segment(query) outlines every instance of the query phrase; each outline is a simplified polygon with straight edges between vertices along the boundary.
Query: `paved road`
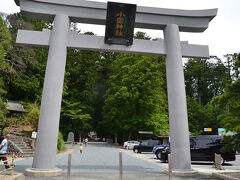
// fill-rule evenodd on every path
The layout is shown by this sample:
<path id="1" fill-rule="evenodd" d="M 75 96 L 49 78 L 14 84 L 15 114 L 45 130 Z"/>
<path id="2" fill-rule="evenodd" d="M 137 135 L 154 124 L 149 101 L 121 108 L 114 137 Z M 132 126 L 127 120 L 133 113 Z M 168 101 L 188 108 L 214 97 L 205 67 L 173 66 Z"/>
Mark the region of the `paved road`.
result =
<path id="1" fill-rule="evenodd" d="M 84 153 L 80 154 L 78 145 L 75 148 L 75 150 L 72 154 L 71 179 L 98 180 L 115 180 L 120 179 L 119 174 L 119 153 L 120 149 L 105 143 L 89 143 L 88 146 L 83 148 L 83 152 Z M 168 176 L 164 172 L 167 168 L 159 163 L 154 162 L 151 160 L 137 156 L 133 152 L 123 150 L 123 180 L 155 180 L 159 179 L 163 180 L 167 180 Z M 66 179 L 67 165 L 67 155 L 57 156 L 57 167 L 63 169 L 63 175 L 59 177 L 53 178 L 47 178 L 50 179 L 58 180 L 62 179 Z M 16 162 L 16 171 L 23 173 L 25 169 L 31 167 L 32 162 L 32 158 L 31 158 Z M 170 178 L 173 180 L 184 179 L 188 180 L 199 179 L 214 179 L 207 176 L 201 176 L 193 178 Z M 22 177 L 22 179 L 27 180 L 34 179 L 27 177 Z M 42 178 L 33 178 L 36 179 L 44 179 Z"/>
<path id="2" fill-rule="evenodd" d="M 192 162 L 192 168 L 196 170 L 201 173 L 206 173 L 211 174 L 215 172 L 224 172 L 221 170 L 215 170 L 217 169 L 213 166 L 213 162 L 205 162 L 199 161 L 201 162 L 194 162 L 196 161 Z M 142 159 L 146 160 L 150 162 L 156 163 L 163 167 L 167 168 L 168 165 L 169 164 L 160 162 L 153 153 L 145 153 L 137 154 L 133 152 L 129 151 L 128 150 L 128 154 Z M 233 172 L 240 171 L 240 155 L 236 155 L 236 160 L 234 161 L 226 162 L 223 166 L 225 172 Z"/>

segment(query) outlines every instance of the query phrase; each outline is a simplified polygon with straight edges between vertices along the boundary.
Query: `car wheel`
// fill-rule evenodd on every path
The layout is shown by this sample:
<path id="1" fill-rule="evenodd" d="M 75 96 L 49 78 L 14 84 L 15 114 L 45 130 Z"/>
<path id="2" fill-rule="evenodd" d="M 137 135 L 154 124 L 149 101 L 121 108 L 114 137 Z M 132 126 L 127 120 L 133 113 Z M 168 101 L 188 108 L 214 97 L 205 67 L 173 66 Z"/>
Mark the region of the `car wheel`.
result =
<path id="1" fill-rule="evenodd" d="M 137 153 L 138 153 L 138 150 L 137 149 L 133 149 L 134 152 Z"/>
<path id="2" fill-rule="evenodd" d="M 158 160 L 159 159 L 161 158 L 161 151 L 160 150 L 156 152 L 156 156 Z"/>
<path id="3" fill-rule="evenodd" d="M 138 148 L 137 153 L 141 153 L 141 152 Z"/>
<path id="4" fill-rule="evenodd" d="M 221 165 L 224 165 L 225 164 L 225 160 L 221 155 Z"/>

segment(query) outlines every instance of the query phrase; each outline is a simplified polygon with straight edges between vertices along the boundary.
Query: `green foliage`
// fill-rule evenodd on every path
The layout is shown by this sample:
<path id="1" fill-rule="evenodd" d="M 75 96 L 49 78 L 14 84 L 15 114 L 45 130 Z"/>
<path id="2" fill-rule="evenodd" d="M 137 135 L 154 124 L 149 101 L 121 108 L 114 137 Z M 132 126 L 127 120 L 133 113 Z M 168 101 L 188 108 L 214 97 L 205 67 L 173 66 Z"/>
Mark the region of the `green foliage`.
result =
<path id="1" fill-rule="evenodd" d="M 7 19 L 10 26 L 10 30 L 12 38 L 12 42 L 11 43 L 13 47 L 7 54 L 6 59 L 11 68 L 8 68 L 5 72 L 5 81 L 8 85 L 7 89 L 8 93 L 6 98 L 12 100 L 23 100 L 32 102 L 36 101 L 40 101 L 41 91 L 45 70 L 47 55 L 47 49 L 39 48 L 35 48 L 27 46 L 20 46 L 15 44 L 17 31 L 19 29 L 40 30 L 44 27 L 48 27 L 48 23 L 43 21 L 38 20 L 34 20 L 34 24 L 31 20 L 23 18 L 18 12 L 18 14 L 8 15 Z"/>
<path id="2" fill-rule="evenodd" d="M 87 134 L 93 127 L 92 122 L 94 115 L 94 102 L 96 94 L 96 90 L 95 86 L 97 77 L 97 63 L 100 59 L 100 52 L 85 51 L 71 50 L 68 53 L 66 68 L 63 96 L 63 99 L 61 115 L 60 128 L 65 137 L 69 131 L 73 131 L 76 135 L 83 134 Z M 93 34 L 88 32 L 87 34 Z"/>
<path id="3" fill-rule="evenodd" d="M 231 82 L 231 77 L 229 76 L 227 67 L 216 57 L 212 57 L 210 60 L 200 59 L 189 59 L 187 63 L 185 64 L 184 69 L 185 80 L 186 88 L 186 95 L 197 100 L 200 105 L 206 105 L 212 98 L 221 94 L 222 94 L 226 85 L 227 84 Z"/>
<path id="4" fill-rule="evenodd" d="M 39 115 L 40 113 L 40 108 L 38 104 L 34 103 L 26 103 L 28 104 L 24 104 L 24 105 L 26 112 L 24 115 L 22 120 L 22 124 L 27 125 L 32 125 L 36 130 L 38 126 Z"/>
<path id="5" fill-rule="evenodd" d="M 188 115 L 189 127 L 189 131 L 190 131 L 192 135 L 201 135 L 203 132 L 202 122 L 201 111 L 202 107 L 199 105 L 197 101 L 189 97 L 187 97 L 187 105 Z"/>
<path id="6" fill-rule="evenodd" d="M 6 115 L 8 111 L 6 108 L 5 103 L 4 103 L 2 95 L 6 94 L 6 91 L 4 89 L 4 82 L 0 76 L 0 123 L 4 123 L 5 124 L 4 122 L 6 121 Z"/>
<path id="7" fill-rule="evenodd" d="M 240 149 L 240 135 L 238 134 L 236 134 L 232 136 L 224 136 L 224 140 L 223 138 L 222 143 L 226 145 L 223 147 L 222 147 L 221 151 L 224 152 L 230 152 L 235 151 Z"/>
<path id="8" fill-rule="evenodd" d="M 227 137 L 224 138 L 224 142 L 227 144 L 224 149 L 224 151 L 234 149 L 236 150 L 240 148 L 240 78 L 233 83 L 227 87 L 226 92 L 219 96 L 213 99 L 213 103 L 217 103 L 217 105 L 225 111 L 222 114 L 218 116 L 218 118 L 221 122 L 222 127 L 226 128 L 228 130 L 226 131 L 231 131 L 237 133 L 233 136 Z"/>
<path id="9" fill-rule="evenodd" d="M 225 63 L 228 68 L 228 73 L 230 77 L 231 75 L 232 80 L 236 80 L 236 79 L 240 78 L 240 53 L 235 53 L 233 54 L 227 54 L 225 55 L 226 61 L 226 63 Z"/>
<path id="10" fill-rule="evenodd" d="M 2 60 L 4 60 L 7 53 L 11 48 L 11 43 L 10 45 L 11 40 L 11 36 L 8 29 L 6 24 L 2 18 L 1 14 L 0 16 L 0 57 L 1 65 L 2 67 L 2 62 L 5 62 Z"/>
<path id="11" fill-rule="evenodd" d="M 220 123 L 217 117 L 221 112 L 220 108 L 218 107 L 216 107 L 210 103 L 204 106 L 200 106 L 197 101 L 189 97 L 187 97 L 188 117 L 189 125 L 189 129 L 192 135 L 202 135 L 204 134 L 203 129 L 206 128 L 211 127 L 213 131 L 212 130 L 211 134 L 217 134 L 218 132 L 218 128 L 220 127 Z"/>
<path id="12" fill-rule="evenodd" d="M 164 83 L 163 74 L 165 67 L 164 59 L 161 57 L 149 56 L 122 54 L 117 55 L 116 59 L 113 63 L 112 70 L 108 83 L 109 87 L 105 96 L 105 104 L 103 113 L 104 115 L 103 126 L 112 134 L 117 132 L 120 133 L 121 131 L 128 132 L 130 137 L 135 131 L 135 133 L 139 130 L 149 130 L 154 132 L 159 135 L 168 130 L 168 120 L 166 102 L 166 93 L 162 87 Z"/>
<path id="13" fill-rule="evenodd" d="M 141 32 L 139 31 L 135 33 L 134 38 L 139 39 L 149 40 L 152 38 L 149 36 L 144 32 Z"/>
<path id="14" fill-rule="evenodd" d="M 224 109 L 224 113 L 219 116 L 218 118 L 222 121 L 222 125 L 229 130 L 237 133 L 240 134 L 240 79 L 239 79 L 235 81 L 235 82 L 228 86 L 225 93 L 220 96 L 214 98 L 213 102 L 216 102 L 220 107 L 220 108 Z"/>
<path id="15" fill-rule="evenodd" d="M 9 63 L 5 60 L 7 53 L 12 47 L 10 43 L 11 39 L 11 36 L 5 22 L 3 20 L 1 15 L 0 18 L 0 65 L 1 63 L 0 68 L 0 123 L 4 123 L 6 120 L 6 115 L 8 111 L 7 110 L 4 101 L 4 97 L 5 97 L 7 93 L 4 78 L 4 72 L 8 70 L 6 69 L 10 69 Z"/>
<path id="16" fill-rule="evenodd" d="M 81 132 L 89 132 L 91 129 L 92 128 L 91 123 L 91 119 L 92 119 L 91 115 L 86 113 L 86 111 L 87 107 L 83 105 L 79 102 L 72 103 L 65 100 L 64 99 L 63 103 L 61 115 L 61 119 L 60 128 L 66 134 L 71 131 L 77 134 Z"/>
<path id="17" fill-rule="evenodd" d="M 57 150 L 59 151 L 63 151 L 67 149 L 66 148 L 62 133 L 59 131 L 58 134 Z"/>

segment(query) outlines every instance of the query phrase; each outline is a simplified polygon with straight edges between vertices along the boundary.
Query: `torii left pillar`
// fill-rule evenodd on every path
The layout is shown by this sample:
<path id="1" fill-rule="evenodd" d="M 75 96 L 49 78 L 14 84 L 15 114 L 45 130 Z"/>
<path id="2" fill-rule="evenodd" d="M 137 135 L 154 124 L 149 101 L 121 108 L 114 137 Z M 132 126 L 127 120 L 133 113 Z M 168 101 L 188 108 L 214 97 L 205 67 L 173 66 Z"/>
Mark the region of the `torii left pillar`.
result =
<path id="1" fill-rule="evenodd" d="M 61 174 L 62 170 L 56 167 L 56 156 L 58 135 L 62 96 L 65 69 L 67 52 L 67 41 L 69 30 L 69 18 L 67 15 L 59 14 L 55 16 L 53 27 L 51 34 L 49 45 L 50 45 L 45 76 L 41 105 L 39 121 L 38 127 L 38 131 L 36 149 L 35 155 L 33 160 L 33 164 L 31 169 L 26 169 L 25 173 L 28 175 L 41 176 L 50 176 L 57 175 Z"/>

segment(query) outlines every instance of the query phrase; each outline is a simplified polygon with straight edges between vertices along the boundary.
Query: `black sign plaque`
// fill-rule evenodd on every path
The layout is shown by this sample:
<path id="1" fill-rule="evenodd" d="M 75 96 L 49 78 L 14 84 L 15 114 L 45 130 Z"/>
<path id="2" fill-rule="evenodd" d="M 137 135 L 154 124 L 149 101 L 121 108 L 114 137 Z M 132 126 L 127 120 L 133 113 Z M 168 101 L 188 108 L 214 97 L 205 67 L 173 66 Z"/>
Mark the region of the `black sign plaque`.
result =
<path id="1" fill-rule="evenodd" d="M 107 17 L 106 22 L 105 39 L 105 43 L 108 44 L 130 45 L 132 45 L 133 41 L 134 28 L 135 22 L 136 9 L 136 5 L 132 4 L 128 4 L 112 2 L 108 2 L 107 5 Z"/>

